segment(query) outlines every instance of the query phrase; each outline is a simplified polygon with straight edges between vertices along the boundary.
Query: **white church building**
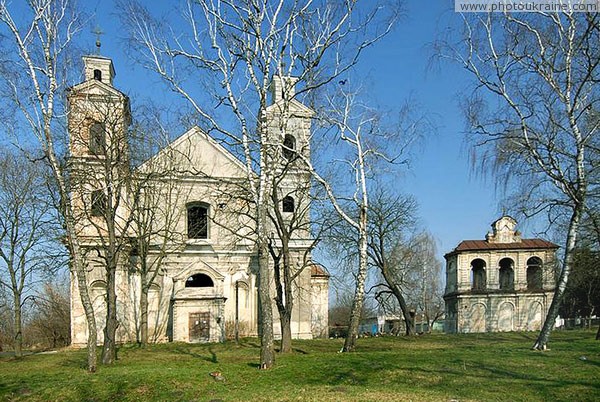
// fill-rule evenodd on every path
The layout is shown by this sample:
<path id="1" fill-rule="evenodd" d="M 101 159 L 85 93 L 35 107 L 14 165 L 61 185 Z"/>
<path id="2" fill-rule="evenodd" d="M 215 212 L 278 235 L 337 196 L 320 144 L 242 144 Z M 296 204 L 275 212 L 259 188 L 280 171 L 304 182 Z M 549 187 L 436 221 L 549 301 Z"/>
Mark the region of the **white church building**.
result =
<path id="1" fill-rule="evenodd" d="M 116 212 L 110 223 L 115 225 L 121 242 L 116 250 L 117 341 L 134 342 L 139 339 L 141 322 L 140 301 L 143 280 L 138 241 L 144 220 L 131 218 L 140 208 L 139 196 L 147 198 L 139 216 L 151 223 L 152 231 L 148 234 L 146 267 L 148 311 L 148 341 L 153 342 L 219 342 L 232 335 L 235 326 L 242 336 L 257 336 L 260 321 L 257 290 L 257 253 L 253 236 L 253 209 L 247 198 L 248 178 L 245 165 L 220 142 L 197 127 L 190 129 L 138 167 L 131 168 L 127 135 L 131 121 L 129 99 L 114 86 L 115 71 L 111 59 L 97 55 L 83 57 L 85 80 L 67 91 L 72 204 L 77 212 L 77 230 L 86 255 L 88 288 L 93 303 L 100 343 L 105 322 L 107 288 L 105 263 L 110 241 L 105 212 L 108 207 Z M 310 176 L 289 163 L 277 189 L 281 202 L 272 206 L 281 218 L 300 222 L 289 243 L 295 276 L 293 289 L 294 301 L 291 325 L 292 337 L 304 339 L 327 336 L 329 275 L 325 269 L 311 260 L 311 252 L 314 242 L 310 234 L 310 202 L 306 196 L 310 188 Z M 284 148 L 280 152 L 287 163 L 296 151 L 309 158 L 312 111 L 294 99 L 286 101 L 286 111 L 282 111 L 281 78 L 274 77 L 273 98 L 264 118 L 274 143 Z M 71 337 L 73 345 L 85 345 L 88 336 L 86 320 L 75 278 L 71 276 Z M 277 310 L 273 304 L 274 328 L 276 336 L 280 333 Z M 286 119 L 287 132 L 279 131 L 280 121 Z M 111 152 L 113 164 L 106 163 Z M 143 189 L 135 185 L 144 180 Z"/>

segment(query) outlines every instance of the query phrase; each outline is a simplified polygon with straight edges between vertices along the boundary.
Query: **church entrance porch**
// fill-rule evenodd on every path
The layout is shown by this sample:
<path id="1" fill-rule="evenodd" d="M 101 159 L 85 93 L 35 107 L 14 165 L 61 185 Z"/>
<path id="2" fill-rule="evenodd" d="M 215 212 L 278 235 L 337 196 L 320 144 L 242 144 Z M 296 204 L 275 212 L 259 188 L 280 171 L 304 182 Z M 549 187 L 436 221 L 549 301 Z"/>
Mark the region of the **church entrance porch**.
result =
<path id="1" fill-rule="evenodd" d="M 225 297 L 213 297 L 211 298 L 193 298 L 177 299 L 173 300 L 173 341 L 178 342 L 200 343 L 207 342 L 222 342 L 225 338 L 225 330 L 223 317 Z"/>

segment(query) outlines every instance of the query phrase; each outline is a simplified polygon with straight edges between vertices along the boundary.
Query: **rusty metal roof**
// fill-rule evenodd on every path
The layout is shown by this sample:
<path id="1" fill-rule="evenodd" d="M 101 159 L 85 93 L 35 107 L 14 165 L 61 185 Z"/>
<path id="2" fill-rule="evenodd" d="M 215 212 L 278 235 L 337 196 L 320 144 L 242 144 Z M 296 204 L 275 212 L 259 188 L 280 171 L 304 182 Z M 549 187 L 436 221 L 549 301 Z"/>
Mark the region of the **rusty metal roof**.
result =
<path id="1" fill-rule="evenodd" d="M 311 277 L 330 277 L 330 275 L 326 269 L 321 265 L 316 263 L 312 263 L 311 266 Z"/>
<path id="2" fill-rule="evenodd" d="M 507 243 L 494 243 L 483 240 L 464 240 L 451 252 L 446 255 L 449 255 L 464 251 L 504 250 L 517 249 L 556 249 L 560 247 L 552 242 L 537 238 L 535 239 L 523 239 L 519 242 Z"/>

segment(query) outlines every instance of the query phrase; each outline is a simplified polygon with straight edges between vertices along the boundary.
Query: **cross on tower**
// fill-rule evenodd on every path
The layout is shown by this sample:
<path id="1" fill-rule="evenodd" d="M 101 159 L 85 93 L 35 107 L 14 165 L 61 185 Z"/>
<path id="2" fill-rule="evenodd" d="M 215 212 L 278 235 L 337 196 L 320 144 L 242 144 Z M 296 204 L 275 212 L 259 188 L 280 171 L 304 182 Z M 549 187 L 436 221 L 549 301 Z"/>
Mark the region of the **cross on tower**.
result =
<path id="1" fill-rule="evenodd" d="M 92 32 L 93 33 L 96 35 L 96 54 L 99 55 L 100 55 L 100 50 L 101 46 L 100 35 L 104 34 L 104 32 L 99 28 L 98 24 Z"/>

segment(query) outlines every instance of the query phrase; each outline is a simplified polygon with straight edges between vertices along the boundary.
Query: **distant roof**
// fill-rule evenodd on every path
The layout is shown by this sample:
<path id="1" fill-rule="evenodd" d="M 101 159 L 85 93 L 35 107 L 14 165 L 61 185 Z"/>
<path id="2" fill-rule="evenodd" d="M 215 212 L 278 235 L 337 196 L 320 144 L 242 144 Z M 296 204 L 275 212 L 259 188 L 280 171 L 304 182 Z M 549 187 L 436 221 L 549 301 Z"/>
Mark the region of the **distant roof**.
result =
<path id="1" fill-rule="evenodd" d="M 326 269 L 321 265 L 316 263 L 312 263 L 311 266 L 311 277 L 330 277 L 330 275 Z"/>
<path id="2" fill-rule="evenodd" d="M 449 255 L 462 251 L 493 250 L 525 249 L 556 249 L 560 247 L 552 242 L 537 238 L 535 239 L 523 239 L 519 242 L 503 243 L 495 243 L 484 240 L 464 240 L 451 252 L 446 255 Z"/>

